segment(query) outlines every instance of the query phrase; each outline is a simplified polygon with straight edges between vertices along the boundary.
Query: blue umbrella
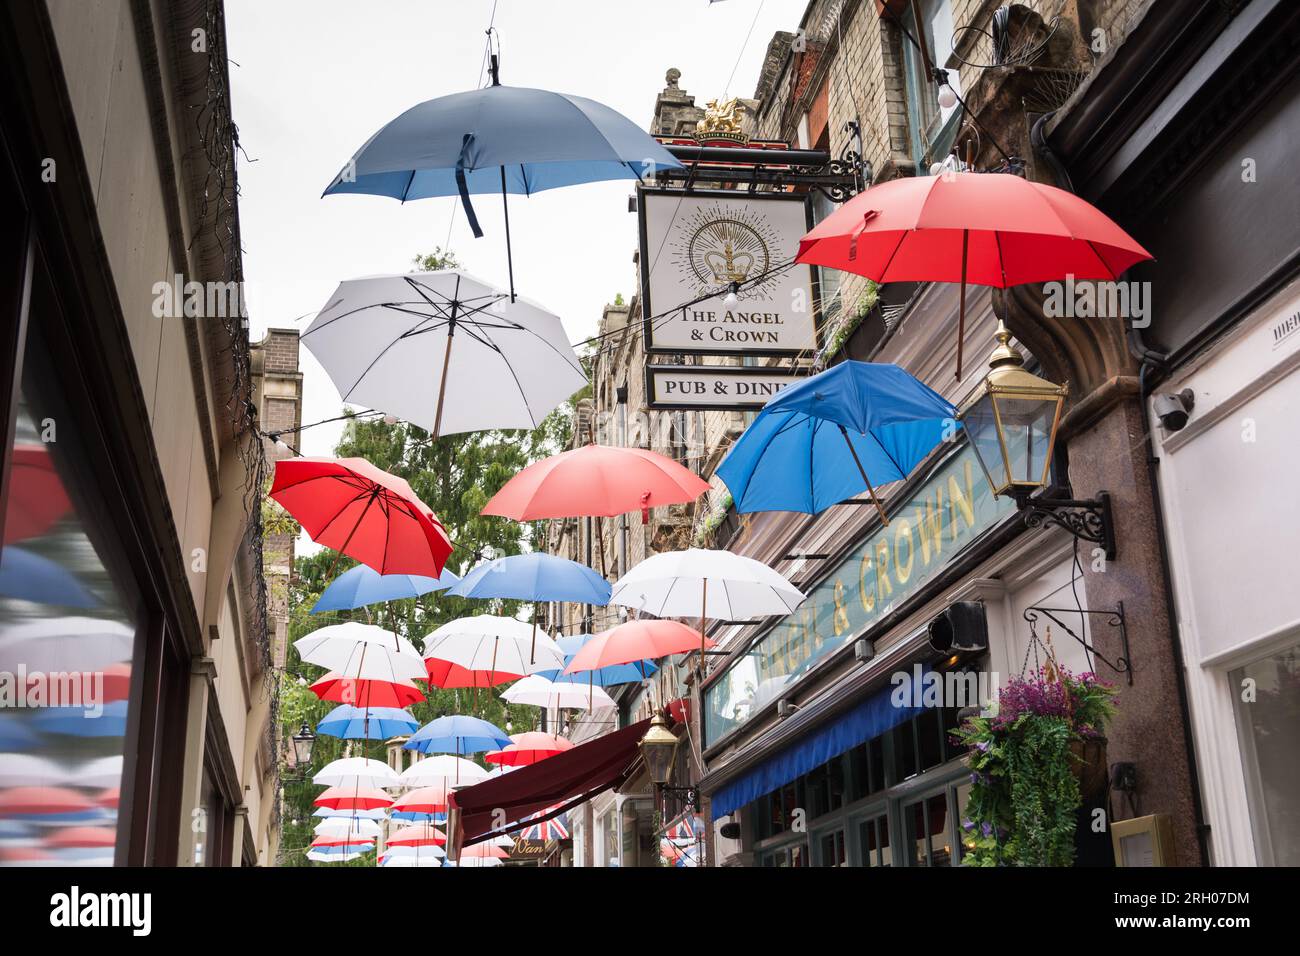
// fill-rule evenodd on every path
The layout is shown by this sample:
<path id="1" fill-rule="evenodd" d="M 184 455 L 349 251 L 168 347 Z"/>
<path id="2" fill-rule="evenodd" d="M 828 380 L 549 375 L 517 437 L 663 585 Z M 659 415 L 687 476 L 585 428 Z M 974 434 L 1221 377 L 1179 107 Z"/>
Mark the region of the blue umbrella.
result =
<path id="1" fill-rule="evenodd" d="M 0 751 L 7 752 L 30 752 L 36 749 L 38 741 L 38 734 L 26 725 L 23 719 L 11 714 L 0 713 Z"/>
<path id="2" fill-rule="evenodd" d="M 404 745 L 404 749 L 412 749 L 424 753 L 452 753 L 458 755 L 500 749 L 513 742 L 506 733 L 488 721 L 465 715 L 447 715 L 434 720 L 414 733 Z"/>
<path id="3" fill-rule="evenodd" d="M 602 687 L 639 682 L 655 673 L 657 666 L 651 659 L 609 666 L 576 674 L 565 674 L 560 670 L 538 672 L 538 675 L 557 683 L 593 683 Z M 581 647 L 596 635 L 579 634 L 557 639 L 557 643 L 565 653 L 565 662 L 566 666 Z"/>
<path id="4" fill-rule="evenodd" d="M 40 712 L 33 721 L 36 728 L 43 732 L 81 737 L 118 737 L 126 735 L 127 701 L 121 700 L 104 705 L 101 713 L 97 716 L 89 712 L 87 708 L 74 706 L 48 708 Z"/>
<path id="5" fill-rule="evenodd" d="M 447 588 L 459 582 L 460 578 L 445 567 L 438 578 L 404 574 L 382 575 L 366 565 L 360 564 L 336 578 L 325 590 L 312 609 L 311 614 L 332 610 L 355 609 L 366 605 L 401 599 L 415 598 L 434 591 Z"/>
<path id="6" fill-rule="evenodd" d="M 378 707 L 360 708 L 345 704 L 331 711 L 316 727 L 318 733 L 346 739 L 359 739 L 382 740 L 416 731 L 419 721 L 403 709 L 390 707 Z"/>
<path id="7" fill-rule="evenodd" d="M 605 105 L 582 97 L 499 84 L 496 54 L 491 58 L 492 86 L 424 101 L 401 114 L 371 136 L 325 190 L 325 194 L 359 193 L 409 199 L 459 195 L 475 238 L 483 235 L 469 197 L 473 193 L 507 193 L 530 195 L 546 189 L 614 179 L 639 179 L 658 170 L 683 167 L 667 150 L 633 122 Z M 510 258 L 508 207 L 506 203 L 507 254 Z M 511 264 L 511 298 L 515 294 Z"/>
<path id="8" fill-rule="evenodd" d="M 770 400 L 734 446 L 716 472 L 729 488 L 738 512 L 789 511 L 815 514 L 866 489 L 885 523 L 887 519 L 873 486 L 903 479 L 941 443 L 956 434 L 956 411 L 951 403 L 896 365 L 846 361 L 786 389 Z"/>
<path id="9" fill-rule="evenodd" d="M 41 555 L 13 546 L 6 546 L 0 554 L 0 595 L 37 603 L 67 607 L 87 608 L 98 607 L 101 603 L 78 578 L 61 565 Z"/>
<path id="10" fill-rule="evenodd" d="M 579 563 L 561 557 L 537 552 L 499 558 L 481 565 L 466 574 L 463 580 L 446 592 L 450 595 L 472 598 L 497 598 L 536 601 L 558 601 L 605 606 L 608 602 L 612 586 L 593 570 Z"/>

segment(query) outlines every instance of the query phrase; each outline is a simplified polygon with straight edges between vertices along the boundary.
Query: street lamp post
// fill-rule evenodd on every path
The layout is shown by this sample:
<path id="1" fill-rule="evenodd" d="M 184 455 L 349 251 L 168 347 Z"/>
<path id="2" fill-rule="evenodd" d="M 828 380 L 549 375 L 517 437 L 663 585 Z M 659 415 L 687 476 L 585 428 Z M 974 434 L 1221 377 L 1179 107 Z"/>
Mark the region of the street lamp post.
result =
<path id="1" fill-rule="evenodd" d="M 998 342 L 990 357 L 990 373 L 959 414 L 994 496 L 1007 495 L 1013 498 L 1031 528 L 1051 521 L 1079 539 L 1101 545 L 1108 559 L 1114 559 L 1116 550 L 1109 494 L 1102 490 L 1096 499 L 1068 499 L 1033 493 L 1048 486 L 1052 456 L 1069 385 L 1057 385 L 1025 370 L 1023 356 L 1010 342 L 1011 334 L 1000 320 L 995 336 Z"/>
<path id="2" fill-rule="evenodd" d="M 295 768 L 301 768 L 304 775 L 310 767 L 311 758 L 316 736 L 307 723 L 303 722 L 300 731 L 291 737 L 293 749 Z"/>

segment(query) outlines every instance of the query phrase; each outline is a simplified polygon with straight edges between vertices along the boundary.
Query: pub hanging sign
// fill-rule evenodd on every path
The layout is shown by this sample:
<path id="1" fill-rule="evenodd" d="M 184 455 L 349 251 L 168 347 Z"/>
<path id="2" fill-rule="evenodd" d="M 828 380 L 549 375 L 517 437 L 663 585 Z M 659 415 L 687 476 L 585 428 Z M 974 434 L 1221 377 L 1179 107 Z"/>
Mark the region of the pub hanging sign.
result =
<path id="1" fill-rule="evenodd" d="M 801 238 L 812 226 L 805 196 L 789 193 L 659 190 L 642 188 L 639 203 L 641 292 L 645 350 L 648 354 L 811 355 L 818 348 L 816 286 L 812 267 L 792 264 Z M 734 289 L 734 302 L 725 301 Z"/>
<path id="2" fill-rule="evenodd" d="M 724 366 L 714 365 L 670 366 L 646 365 L 646 406 L 652 410 L 717 410 L 738 411 L 757 410 L 784 388 L 810 372 L 809 366 L 780 367 Z"/>

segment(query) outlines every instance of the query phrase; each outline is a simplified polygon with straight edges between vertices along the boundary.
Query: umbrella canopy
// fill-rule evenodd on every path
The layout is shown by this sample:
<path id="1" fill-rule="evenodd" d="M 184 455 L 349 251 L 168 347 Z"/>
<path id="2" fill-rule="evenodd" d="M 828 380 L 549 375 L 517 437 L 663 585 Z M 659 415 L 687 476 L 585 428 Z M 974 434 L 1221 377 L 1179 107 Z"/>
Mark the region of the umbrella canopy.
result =
<path id="1" fill-rule="evenodd" d="M 344 704 L 331 711 L 316 727 L 318 733 L 345 739 L 359 739 L 382 740 L 412 732 L 419 727 L 419 721 L 403 709 L 387 707 L 358 708 L 351 705 Z"/>
<path id="2" fill-rule="evenodd" d="M 489 776 L 489 772 L 479 765 L 462 757 L 445 754 L 435 754 L 418 760 L 401 773 L 400 777 L 403 787 L 449 786 L 454 783 L 471 784 L 480 782 Z M 508 741 L 508 737 L 502 733 L 503 740 Z M 505 743 L 493 745 L 492 749 Z"/>
<path id="3" fill-rule="evenodd" d="M 120 700 L 105 705 L 97 716 L 94 711 L 85 707 L 74 706 L 45 708 L 36 715 L 33 721 L 35 728 L 42 732 L 84 738 L 100 738 L 123 737 L 126 731 L 128 701 Z"/>
<path id="4" fill-rule="evenodd" d="M 353 609 L 376 603 L 419 597 L 427 593 L 447 588 L 461 579 L 445 566 L 437 578 L 406 574 L 381 574 L 364 564 L 359 564 L 340 575 L 332 581 L 312 608 L 311 613 L 320 613 L 325 611 Z"/>
<path id="5" fill-rule="evenodd" d="M 93 672 L 134 658 L 135 628 L 121 621 L 75 616 L 45 617 L 0 627 L 0 670 L 16 672 L 20 665 L 31 671 L 60 672 Z"/>
<path id="6" fill-rule="evenodd" d="M 512 741 L 506 733 L 486 720 L 466 715 L 445 715 L 434 720 L 411 735 L 404 745 L 405 749 L 417 750 L 423 753 L 446 753 L 459 755 L 498 749 L 509 745 Z"/>
<path id="7" fill-rule="evenodd" d="M 563 666 L 563 651 L 546 633 L 537 633 L 527 624 L 512 618 L 490 615 L 477 615 L 457 619 L 443 625 L 426 637 L 424 643 L 424 657 L 447 661 L 470 670 L 527 674 L 538 670 Z"/>
<path id="8" fill-rule="evenodd" d="M 645 524 L 650 508 L 693 501 L 710 486 L 695 474 L 673 460 L 646 449 L 590 445 L 555 455 L 527 467 L 505 484 L 481 511 L 485 515 L 498 515 L 520 520 L 590 516 L 609 517 L 640 510 Z"/>
<path id="9" fill-rule="evenodd" d="M 42 536 L 72 509 L 71 501 L 53 464 L 49 447 L 43 443 L 15 443 L 11 453 L 7 508 L 5 516 L 3 541 L 5 545 Z"/>
<path id="10" fill-rule="evenodd" d="M 36 815 L 77 813 L 95 808 L 95 804 L 91 799 L 69 788 L 56 786 L 18 786 L 0 790 L 0 816 Z"/>
<path id="11" fill-rule="evenodd" d="M 381 830 L 379 822 L 373 820 L 354 817 L 329 817 L 322 820 L 314 826 L 313 832 L 319 836 L 354 838 L 358 840 L 372 840 L 380 834 Z"/>
<path id="12" fill-rule="evenodd" d="M 535 601 L 561 601 L 604 606 L 609 600 L 610 584 L 586 565 L 560 557 L 539 552 L 504 557 L 482 564 L 470 571 L 461 582 L 449 590 L 447 594 L 470 598 L 496 598 Z"/>
<path id="13" fill-rule="evenodd" d="M 373 847 L 375 841 L 373 837 L 363 837 L 351 835 L 337 835 L 325 834 L 315 838 L 310 845 L 313 849 L 346 847 L 357 848 L 355 847 L 368 848 Z"/>
<path id="14" fill-rule="evenodd" d="M 556 683 L 537 673 L 523 678 L 502 693 L 502 699 L 511 703 L 532 705 L 551 709 L 593 709 L 597 707 L 613 707 L 614 702 L 607 692 L 601 688 L 584 686 L 577 683 Z"/>
<path id="15" fill-rule="evenodd" d="M 424 693 L 413 681 L 406 679 L 395 681 L 349 678 L 334 672 L 328 672 L 309 686 L 319 699 L 352 704 L 361 708 L 386 707 L 400 708 L 424 700 Z"/>
<path id="16" fill-rule="evenodd" d="M 758 511 L 791 511 L 814 514 L 865 490 L 875 499 L 874 487 L 905 478 L 933 449 L 956 432 L 956 410 L 948 401 L 896 365 L 845 361 L 784 390 L 769 402 L 733 446 L 717 472 L 729 488 L 739 513 Z"/>
<path id="17" fill-rule="evenodd" d="M 425 658 L 427 676 L 430 684 L 443 689 L 462 688 L 486 688 L 518 679 L 524 675 L 496 669 L 470 670 L 452 662 L 435 658 Z"/>
<path id="18" fill-rule="evenodd" d="M 1112 280 L 1139 262 L 1153 257 L 1100 210 L 1071 193 L 1008 173 L 945 173 L 935 176 L 905 177 L 874 185 L 839 208 L 801 239 L 797 261 L 864 275 L 880 283 L 907 281 L 961 282 L 962 286 L 958 349 L 958 374 L 961 378 L 961 350 L 966 282 L 999 288 L 1066 278 Z"/>
<path id="19" fill-rule="evenodd" d="M 339 673 L 348 678 L 394 682 L 425 677 L 425 669 L 419 653 L 409 642 L 394 633 L 373 625 L 351 621 L 320 628 L 293 643 L 302 660 Z"/>
<path id="20" fill-rule="evenodd" d="M 502 860 L 508 858 L 509 854 L 500 846 L 490 841 L 486 841 L 461 848 L 460 857 L 461 861 L 476 860 L 487 860 L 491 859 Z"/>
<path id="21" fill-rule="evenodd" d="M 534 764 L 564 751 L 573 749 L 574 745 L 566 739 L 551 734 L 539 732 L 525 732 L 511 736 L 511 743 L 500 750 L 486 753 L 483 758 L 486 762 L 511 766 L 524 766 Z"/>
<path id="22" fill-rule="evenodd" d="M 607 666 L 577 674 L 567 674 L 560 670 L 536 672 L 540 676 L 559 684 L 581 683 L 584 687 L 598 686 L 605 687 L 628 683 L 638 683 L 655 673 L 658 668 L 653 660 L 643 659 L 631 662 Z M 565 653 L 565 666 L 571 662 L 574 654 L 593 639 L 597 635 L 580 634 L 559 638 L 557 642 Z"/>
<path id="23" fill-rule="evenodd" d="M 72 782 L 67 767 L 61 762 L 27 753 L 0 753 L 0 787 L 47 786 Z"/>
<path id="24" fill-rule="evenodd" d="M 399 845 L 395 846 L 389 843 L 386 847 L 382 857 L 385 865 L 417 865 L 415 861 L 420 861 L 418 865 L 440 865 L 436 862 L 447 855 L 439 844 Z"/>
<path id="25" fill-rule="evenodd" d="M 406 481 L 381 470 L 362 458 L 296 458 L 277 461 L 274 482 L 269 494 L 301 524 L 312 540 L 366 564 L 381 574 L 404 573 L 438 578 L 452 549 L 446 530 L 429 507 L 417 497 Z"/>
<path id="26" fill-rule="evenodd" d="M 8 597 L 41 604 L 77 608 L 98 607 L 101 603 L 75 575 L 51 559 L 15 546 L 7 546 L 0 553 L 0 596 Z"/>
<path id="27" fill-rule="evenodd" d="M 558 317 L 526 299 L 517 299 L 457 270 L 367 277 L 342 282 L 301 338 L 326 370 L 345 402 L 362 403 L 398 416 L 437 436 L 490 429 L 535 429 L 551 410 L 584 386 L 587 380 Z"/>
<path id="28" fill-rule="evenodd" d="M 441 813 L 447 809 L 448 791 L 445 784 L 419 787 L 400 796 L 393 802 L 392 808 L 393 812 L 428 814 Z"/>
<path id="29" fill-rule="evenodd" d="M 111 827 L 77 826 L 59 829 L 45 840 L 45 846 L 64 848 L 111 848 L 115 846 L 117 837 L 116 830 Z"/>
<path id="30" fill-rule="evenodd" d="M 318 807 L 313 813 L 313 817 L 322 818 L 351 818 L 362 820 L 383 821 L 387 816 L 387 795 L 379 791 L 375 791 L 385 801 L 382 805 L 368 809 L 333 809 L 323 806 Z M 340 788 L 330 788 L 330 790 L 337 790 Z"/>
<path id="31" fill-rule="evenodd" d="M 657 554 L 636 565 L 614 585 L 610 603 L 631 607 L 661 617 L 710 617 L 733 620 L 792 613 L 806 597 L 782 575 L 761 562 L 734 552 L 691 548 L 681 551 Z"/>
<path id="32" fill-rule="evenodd" d="M 447 841 L 446 834 L 431 824 L 422 823 L 403 827 L 392 834 L 387 841 L 388 847 L 404 847 L 444 846 Z"/>
<path id="33" fill-rule="evenodd" d="M 333 761 L 320 770 L 312 779 L 313 784 L 327 786 L 346 786 L 354 784 L 358 787 L 365 787 L 382 789 L 400 787 L 401 783 L 396 772 L 384 762 L 360 757 L 350 757 Z"/>
<path id="34" fill-rule="evenodd" d="M 564 673 L 569 674 L 647 659 L 656 659 L 674 654 L 687 653 L 700 648 L 700 637 L 697 632 L 677 621 L 645 619 L 629 621 L 592 638 L 576 653 L 565 668 Z M 706 640 L 706 647 L 714 643 Z"/>
<path id="35" fill-rule="evenodd" d="M 338 847 L 314 847 L 307 852 L 306 857 L 309 861 L 327 863 L 347 862 L 365 855 L 371 847 L 359 847 L 340 846 Z"/>
<path id="36" fill-rule="evenodd" d="M 389 807 L 393 799 L 377 787 L 363 784 L 356 781 L 351 781 L 340 785 L 331 786 L 314 799 L 314 805 L 326 809 L 347 812 L 378 810 Z"/>

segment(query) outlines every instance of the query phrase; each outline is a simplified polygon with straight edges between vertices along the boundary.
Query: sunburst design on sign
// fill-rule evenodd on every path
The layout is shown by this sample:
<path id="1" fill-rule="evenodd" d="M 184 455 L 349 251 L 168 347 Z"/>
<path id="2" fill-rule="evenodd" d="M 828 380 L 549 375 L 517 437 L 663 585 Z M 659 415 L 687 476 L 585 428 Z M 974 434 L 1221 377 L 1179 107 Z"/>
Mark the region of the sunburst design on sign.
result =
<path id="1" fill-rule="evenodd" d="M 673 264 L 684 283 L 694 288 L 697 296 L 725 288 L 733 282 L 744 283 L 768 274 L 775 264 L 774 254 L 778 247 L 779 233 L 762 211 L 748 206 L 733 206 L 715 202 L 696 207 L 683 221 L 670 244 Z M 768 291 L 777 277 L 770 276 L 740 289 L 736 296 L 741 299 L 770 298 Z"/>

